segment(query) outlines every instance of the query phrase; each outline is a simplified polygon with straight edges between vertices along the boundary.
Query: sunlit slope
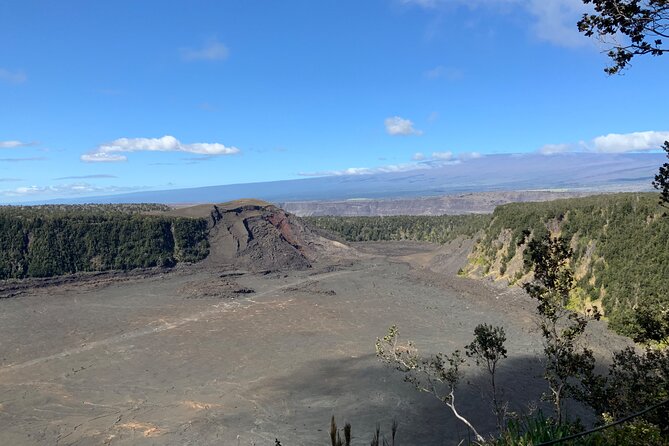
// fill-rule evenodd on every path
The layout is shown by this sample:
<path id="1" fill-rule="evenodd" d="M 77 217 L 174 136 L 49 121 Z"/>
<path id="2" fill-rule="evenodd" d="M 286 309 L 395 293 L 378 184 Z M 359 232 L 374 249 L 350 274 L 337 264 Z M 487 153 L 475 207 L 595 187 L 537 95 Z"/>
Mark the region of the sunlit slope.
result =
<path id="1" fill-rule="evenodd" d="M 638 194 L 634 193 L 586 197 L 539 203 L 514 203 L 498 207 L 494 212 L 492 221 L 472 253 L 466 271 L 471 275 L 505 279 L 512 283 L 524 281 L 529 271 L 523 260 L 525 252 L 525 236 L 539 237 L 547 233 L 567 238 L 574 252 L 572 265 L 578 280 L 571 304 L 574 308 L 595 303 L 603 308 L 613 328 L 622 333 L 634 336 L 639 328 L 634 315 L 639 309 L 660 315 L 669 305 L 669 217 L 663 216 L 665 210 L 659 206 L 657 194 Z"/>

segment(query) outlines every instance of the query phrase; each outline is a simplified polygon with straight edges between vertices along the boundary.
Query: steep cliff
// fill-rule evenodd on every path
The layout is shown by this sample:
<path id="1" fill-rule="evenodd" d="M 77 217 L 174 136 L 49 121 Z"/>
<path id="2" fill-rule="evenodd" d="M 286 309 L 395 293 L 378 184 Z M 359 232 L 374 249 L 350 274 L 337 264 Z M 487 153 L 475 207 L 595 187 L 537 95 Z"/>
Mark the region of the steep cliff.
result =
<path id="1" fill-rule="evenodd" d="M 572 295 L 571 306 L 580 307 L 595 304 L 603 308 L 614 329 L 629 335 L 634 329 L 634 310 L 641 308 L 650 308 L 657 312 L 665 311 L 669 304 L 669 218 L 664 216 L 655 194 L 617 194 L 611 195 L 569 199 L 542 203 L 515 203 L 498 207 L 493 214 L 493 219 L 471 254 L 463 273 L 470 276 L 505 280 L 512 284 L 524 282 L 530 272 L 524 261 L 526 240 L 532 237 L 539 237 L 547 233 L 567 238 L 573 250 L 572 266 L 577 280 L 577 286 Z"/>

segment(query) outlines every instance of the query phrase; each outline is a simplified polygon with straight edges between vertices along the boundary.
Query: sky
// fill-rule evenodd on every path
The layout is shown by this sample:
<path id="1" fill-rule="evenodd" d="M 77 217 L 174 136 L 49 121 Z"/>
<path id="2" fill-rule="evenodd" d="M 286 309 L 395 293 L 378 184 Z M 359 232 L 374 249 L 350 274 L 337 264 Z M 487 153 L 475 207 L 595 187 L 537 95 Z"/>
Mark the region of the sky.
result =
<path id="1" fill-rule="evenodd" d="M 602 71 L 607 65 L 604 45 L 577 33 L 576 22 L 585 9 L 580 0 L 130 0 L 0 0 L 0 203 L 164 189 L 268 181 L 328 175 L 351 175 L 412 169 L 441 162 L 455 163 L 490 154 L 539 152 L 547 156 L 567 151 L 618 152 L 655 150 L 669 135 L 667 116 L 669 57 L 638 57 L 622 75 L 608 76 Z"/>

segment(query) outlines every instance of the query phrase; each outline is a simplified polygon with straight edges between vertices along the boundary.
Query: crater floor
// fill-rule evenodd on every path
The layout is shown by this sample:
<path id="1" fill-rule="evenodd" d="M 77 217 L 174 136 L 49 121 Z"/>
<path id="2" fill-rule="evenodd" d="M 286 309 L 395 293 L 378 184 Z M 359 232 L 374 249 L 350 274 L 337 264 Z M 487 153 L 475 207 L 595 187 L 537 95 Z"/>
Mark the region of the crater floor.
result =
<path id="1" fill-rule="evenodd" d="M 520 291 L 428 269 L 430 255 L 445 256 L 443 249 L 427 244 L 376 243 L 359 246 L 364 254 L 339 263 L 319 264 L 309 270 L 258 274 L 199 268 L 184 269 L 161 275 L 95 285 L 72 284 L 36 289 L 19 297 L 0 300 L 0 444 L 15 445 L 174 445 L 273 445 L 276 437 L 285 445 L 328 444 L 329 419 L 334 414 L 340 423 L 352 422 L 355 445 L 368 445 L 377 422 L 388 433 L 393 419 L 399 421 L 399 444 L 443 445 L 456 443 L 467 436 L 466 429 L 434 397 L 416 392 L 398 373 L 378 362 L 374 355 L 374 342 L 393 324 L 399 325 L 403 338 L 413 340 L 425 352 L 450 351 L 470 343 L 474 327 L 482 322 L 506 327 L 509 357 L 500 367 L 500 380 L 512 410 L 525 411 L 531 401 L 538 401 L 544 388 L 537 356 L 541 343 L 534 318 L 534 304 Z M 494 420 L 481 395 L 485 379 L 473 365 L 457 395 L 460 411 L 485 432 L 493 432 Z M 628 342 L 597 325 L 589 336 L 601 355 Z M 217 294 L 217 284 L 226 289 Z"/>

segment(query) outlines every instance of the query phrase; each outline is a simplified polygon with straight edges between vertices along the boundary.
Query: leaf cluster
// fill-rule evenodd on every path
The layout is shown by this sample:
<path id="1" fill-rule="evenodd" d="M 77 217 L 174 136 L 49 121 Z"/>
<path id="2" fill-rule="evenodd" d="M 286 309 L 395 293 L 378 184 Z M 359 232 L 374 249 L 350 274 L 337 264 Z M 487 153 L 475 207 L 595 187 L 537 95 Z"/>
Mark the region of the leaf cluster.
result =
<path id="1" fill-rule="evenodd" d="M 669 162 L 665 162 L 659 169 L 658 174 L 655 175 L 653 183 L 654 188 L 660 191 L 660 204 L 666 207 L 669 207 Z M 665 141 L 662 148 L 666 153 L 669 160 L 669 141 Z"/>
<path id="2" fill-rule="evenodd" d="M 669 0 L 582 0 L 586 4 L 592 4 L 595 12 L 584 14 L 578 25 L 578 30 L 588 37 L 594 36 L 611 45 L 608 55 L 612 62 L 611 66 L 604 69 L 607 74 L 615 74 L 627 67 L 635 56 L 649 54 L 655 56 L 659 56 L 669 51 L 663 39 L 669 39 Z"/>
<path id="3" fill-rule="evenodd" d="M 627 348 L 614 354 L 607 376 L 598 376 L 594 375 L 584 380 L 586 392 L 578 398 L 592 407 L 599 414 L 605 414 L 604 418 L 617 419 L 636 413 L 661 401 L 669 398 L 669 350 L 657 350 L 648 348 L 645 352 L 639 354 L 632 348 Z M 665 405 L 643 416 L 645 420 L 659 427 L 665 435 L 669 434 L 669 405 Z"/>
<path id="4" fill-rule="evenodd" d="M 474 331 L 474 340 L 464 348 L 467 357 L 474 358 L 477 365 L 485 365 L 490 373 L 494 373 L 497 363 L 502 359 L 507 357 L 507 351 L 504 345 L 506 339 L 506 335 L 503 327 L 494 326 L 486 324 L 479 324 Z"/>

